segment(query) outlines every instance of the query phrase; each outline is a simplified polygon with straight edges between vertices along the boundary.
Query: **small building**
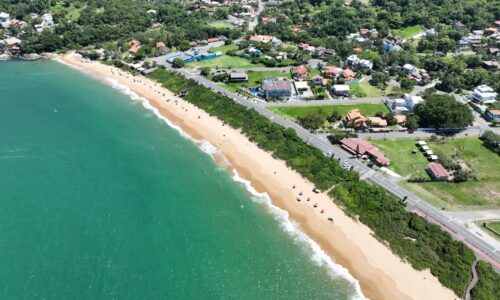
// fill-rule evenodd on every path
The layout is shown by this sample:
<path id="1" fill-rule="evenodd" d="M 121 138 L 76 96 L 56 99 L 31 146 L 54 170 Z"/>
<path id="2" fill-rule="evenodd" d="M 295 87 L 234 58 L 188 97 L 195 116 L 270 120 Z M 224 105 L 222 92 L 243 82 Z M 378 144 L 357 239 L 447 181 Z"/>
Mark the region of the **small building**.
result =
<path id="1" fill-rule="evenodd" d="M 324 78 L 323 77 L 319 75 L 316 75 L 311 78 L 312 83 L 316 85 L 323 85 L 324 81 Z"/>
<path id="2" fill-rule="evenodd" d="M 418 147 L 427 146 L 427 143 L 425 141 L 419 140 L 421 141 L 417 141 L 416 144 Z"/>
<path id="3" fill-rule="evenodd" d="M 364 126 L 365 124 L 366 118 L 360 113 L 359 109 L 353 109 L 347 113 L 343 120 L 346 124 L 348 126 L 357 127 Z"/>
<path id="4" fill-rule="evenodd" d="M 394 119 L 396 120 L 396 124 L 401 125 L 405 123 L 407 118 L 406 115 L 394 115 Z"/>
<path id="5" fill-rule="evenodd" d="M 428 168 L 426 170 L 431 178 L 434 180 L 439 181 L 447 180 L 450 176 L 448 171 L 444 168 L 444 166 L 439 163 L 435 162 L 432 162 L 428 164 Z"/>
<path id="6" fill-rule="evenodd" d="M 137 40 L 133 40 L 128 43 L 130 47 L 128 51 L 133 54 L 137 53 L 138 51 L 141 47 L 141 42 Z"/>
<path id="7" fill-rule="evenodd" d="M 475 101 L 484 104 L 488 104 L 496 102 L 497 94 L 492 88 L 486 85 L 482 85 L 477 87 L 470 93 L 471 98 Z"/>
<path id="8" fill-rule="evenodd" d="M 291 97 L 292 93 L 292 87 L 288 79 L 284 78 L 275 78 L 271 77 L 264 80 L 262 84 L 262 90 L 266 99 L 285 99 Z"/>
<path id="9" fill-rule="evenodd" d="M 332 89 L 333 93 L 337 96 L 348 97 L 350 96 L 350 89 L 349 85 L 334 85 Z"/>
<path id="10" fill-rule="evenodd" d="M 358 138 L 345 138 L 340 141 L 341 147 L 352 154 L 359 155 L 366 155 L 376 162 L 379 166 L 389 166 L 390 161 L 380 150 L 370 143 L 362 139 Z"/>
<path id="11" fill-rule="evenodd" d="M 331 66 L 326 66 L 323 71 L 323 74 L 328 77 L 332 78 L 336 78 L 342 74 L 342 68 Z"/>
<path id="12" fill-rule="evenodd" d="M 348 68 L 344 70 L 343 69 L 342 74 L 343 78 L 347 81 L 350 81 L 355 79 L 356 77 L 356 73 L 350 69 Z"/>
<path id="13" fill-rule="evenodd" d="M 427 158 L 432 161 L 437 161 L 438 160 L 438 156 L 434 154 L 432 155 L 431 155 Z"/>
<path id="14" fill-rule="evenodd" d="M 209 43 L 215 43 L 220 41 L 219 38 L 208 38 L 207 41 Z"/>
<path id="15" fill-rule="evenodd" d="M 488 110 L 486 113 L 486 115 L 488 119 L 493 121 L 494 120 L 500 120 L 500 110 L 498 109 L 491 109 L 493 110 Z"/>
<path id="16" fill-rule="evenodd" d="M 304 66 L 300 65 L 302 66 L 298 66 L 294 67 L 293 71 L 292 72 L 293 77 L 297 79 L 306 79 L 307 77 L 308 72 L 308 68 Z"/>
<path id="17" fill-rule="evenodd" d="M 248 80 L 248 75 L 245 73 L 237 72 L 239 73 L 230 73 L 229 76 L 229 81 L 234 82 L 247 82 Z"/>
<path id="18" fill-rule="evenodd" d="M 424 100 L 423 98 L 419 96 L 415 96 L 406 94 L 404 99 L 399 98 L 397 99 L 389 99 L 386 101 L 386 105 L 393 113 L 398 114 L 406 114 L 414 111 L 416 105 L 423 102 Z"/>
<path id="19" fill-rule="evenodd" d="M 379 117 L 367 117 L 367 122 L 369 122 L 372 127 L 385 127 L 389 124 L 387 124 L 387 120 L 384 119 Z"/>

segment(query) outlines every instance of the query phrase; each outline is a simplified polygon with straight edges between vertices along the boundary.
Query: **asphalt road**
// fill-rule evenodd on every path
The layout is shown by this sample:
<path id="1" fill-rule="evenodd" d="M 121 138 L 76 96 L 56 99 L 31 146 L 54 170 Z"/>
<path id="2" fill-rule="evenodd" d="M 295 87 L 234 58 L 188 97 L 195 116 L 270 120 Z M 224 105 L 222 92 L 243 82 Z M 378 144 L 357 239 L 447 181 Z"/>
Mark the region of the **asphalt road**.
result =
<path id="1" fill-rule="evenodd" d="M 478 256 L 493 264 L 497 270 L 500 270 L 500 249 L 496 248 L 475 233 L 442 212 L 424 200 L 399 185 L 394 181 L 370 168 L 338 146 L 330 144 L 325 137 L 317 136 L 311 133 L 292 121 L 283 118 L 266 109 L 261 101 L 255 101 L 234 93 L 228 91 L 209 80 L 186 69 L 175 69 L 174 71 L 179 73 L 188 78 L 192 79 L 216 92 L 227 96 L 236 102 L 247 107 L 255 110 L 272 121 L 288 128 L 292 128 L 297 132 L 298 136 L 308 143 L 316 147 L 325 153 L 333 153 L 334 158 L 338 159 L 342 162 L 346 161 L 353 166 L 353 170 L 359 173 L 361 179 L 377 185 L 381 187 L 391 194 L 400 199 L 406 198 L 407 206 L 407 210 L 419 212 L 429 221 L 437 223 L 445 230 L 451 233 L 456 239 L 464 241 Z"/>

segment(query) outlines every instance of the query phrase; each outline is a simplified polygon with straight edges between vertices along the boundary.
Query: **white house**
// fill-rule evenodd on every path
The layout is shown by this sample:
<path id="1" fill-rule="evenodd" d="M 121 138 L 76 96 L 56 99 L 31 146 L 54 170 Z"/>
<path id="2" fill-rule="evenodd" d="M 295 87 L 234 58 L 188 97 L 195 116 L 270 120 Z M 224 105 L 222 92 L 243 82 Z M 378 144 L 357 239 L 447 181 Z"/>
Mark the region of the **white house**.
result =
<path id="1" fill-rule="evenodd" d="M 0 12 L 0 23 L 2 27 L 7 28 L 9 27 L 11 19 L 10 14 L 4 12 Z"/>
<path id="2" fill-rule="evenodd" d="M 405 114 L 413 112 L 416 105 L 423 102 L 424 101 L 422 97 L 405 94 L 405 98 L 404 99 L 398 98 L 400 99 L 390 99 L 386 101 L 386 104 L 390 110 L 396 114 Z"/>
<path id="3" fill-rule="evenodd" d="M 34 26 L 37 31 L 38 32 L 42 32 L 46 29 L 48 28 L 52 28 L 55 25 L 53 20 L 53 16 L 51 14 L 45 13 L 47 14 L 43 14 L 41 18 L 42 19 L 42 23 Z"/>
<path id="4" fill-rule="evenodd" d="M 367 69 L 372 69 L 373 67 L 373 63 L 369 60 L 363 59 L 359 59 L 357 55 L 353 54 L 354 55 L 350 55 L 347 59 L 347 63 L 349 66 Z"/>
<path id="5" fill-rule="evenodd" d="M 477 87 L 470 93 L 471 98 L 475 101 L 485 104 L 493 103 L 495 102 L 497 97 L 497 93 L 490 87 L 486 85 L 482 85 Z"/>

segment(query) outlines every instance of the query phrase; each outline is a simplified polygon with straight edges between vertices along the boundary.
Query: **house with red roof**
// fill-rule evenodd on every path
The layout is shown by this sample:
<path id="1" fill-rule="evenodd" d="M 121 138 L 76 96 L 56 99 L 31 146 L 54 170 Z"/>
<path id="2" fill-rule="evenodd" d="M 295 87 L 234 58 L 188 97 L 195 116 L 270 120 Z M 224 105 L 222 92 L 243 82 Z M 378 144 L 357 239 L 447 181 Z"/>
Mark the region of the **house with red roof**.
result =
<path id="1" fill-rule="evenodd" d="M 307 78 L 308 68 L 302 65 L 301 65 L 293 68 L 292 74 L 295 79 L 305 79 Z"/>
<path id="2" fill-rule="evenodd" d="M 360 113 L 359 109 L 354 109 L 350 111 L 349 111 L 345 117 L 344 116 L 344 121 L 346 124 L 346 126 L 355 127 L 364 127 L 365 125 L 366 117 L 365 117 Z"/>
<path id="3" fill-rule="evenodd" d="M 130 49 L 129 47 L 129 53 L 135 54 L 141 47 L 141 42 L 137 40 L 133 40 L 129 42 Z"/>
<path id="4" fill-rule="evenodd" d="M 449 178 L 450 174 L 445 168 L 442 164 L 436 162 L 432 162 L 428 164 L 428 169 L 426 169 L 430 177 L 434 180 L 439 181 L 446 180 Z"/>
<path id="5" fill-rule="evenodd" d="M 345 138 L 340 141 L 341 147 L 352 154 L 357 155 L 367 155 L 371 159 L 381 166 L 388 166 L 390 163 L 390 161 L 380 150 L 370 143 L 362 139 L 358 138 Z"/>
<path id="6" fill-rule="evenodd" d="M 342 74 L 345 80 L 350 81 L 350 80 L 354 80 L 356 77 L 356 73 L 350 69 L 348 68 L 344 70 L 343 70 Z"/>
<path id="7" fill-rule="evenodd" d="M 341 75 L 343 71 L 341 68 L 332 66 L 326 66 L 324 70 L 323 69 L 323 74 L 328 77 L 335 78 L 336 78 Z"/>

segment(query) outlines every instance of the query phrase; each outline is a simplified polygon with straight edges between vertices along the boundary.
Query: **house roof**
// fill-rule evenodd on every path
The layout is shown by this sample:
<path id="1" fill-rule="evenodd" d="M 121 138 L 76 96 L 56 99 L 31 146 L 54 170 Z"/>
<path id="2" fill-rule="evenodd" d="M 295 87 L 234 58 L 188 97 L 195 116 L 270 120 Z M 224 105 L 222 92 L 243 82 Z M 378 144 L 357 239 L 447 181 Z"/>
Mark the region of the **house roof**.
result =
<path id="1" fill-rule="evenodd" d="M 159 48 L 157 49 L 162 48 L 167 46 L 162 42 L 157 42 L 156 44 L 156 48 Z"/>
<path id="2" fill-rule="evenodd" d="M 290 82 L 286 79 L 282 78 L 268 78 L 263 81 L 262 85 L 262 89 L 265 91 L 278 90 L 283 90 L 283 89 L 287 90 L 291 90 L 291 86 Z"/>
<path id="3" fill-rule="evenodd" d="M 395 118 L 397 123 L 402 123 L 406 121 L 406 115 L 394 115 L 394 119 Z"/>
<path id="4" fill-rule="evenodd" d="M 301 66 L 297 66 L 294 68 L 294 72 L 303 75 L 307 74 L 308 70 L 307 67 L 300 65 Z"/>
<path id="5" fill-rule="evenodd" d="M 492 110 L 489 110 L 489 113 L 493 115 L 500 115 L 500 110 L 496 109 Z"/>
<path id="6" fill-rule="evenodd" d="M 352 152 L 362 155 L 366 153 L 370 154 L 371 156 L 375 158 L 376 162 L 382 165 L 387 165 L 391 161 L 385 157 L 383 153 L 370 143 L 362 139 L 358 138 L 343 138 L 340 142 L 344 148 L 348 149 Z"/>
<path id="7" fill-rule="evenodd" d="M 354 78 L 355 76 L 355 72 L 348 68 L 344 70 L 343 73 L 344 77 L 347 78 Z"/>
<path id="8" fill-rule="evenodd" d="M 218 42 L 219 40 L 219 38 L 208 38 L 207 41 L 209 43 Z"/>
<path id="9" fill-rule="evenodd" d="M 365 120 L 365 117 L 360 113 L 359 109 L 354 109 L 350 111 L 346 114 L 345 120 L 349 122 L 352 121 L 357 121 L 355 122 L 361 121 L 361 122 Z"/>
<path id="10" fill-rule="evenodd" d="M 387 122 L 386 120 L 379 117 L 368 117 L 367 120 L 368 120 L 373 124 L 371 125 L 380 126 L 387 126 Z"/>
<path id="11" fill-rule="evenodd" d="M 448 177 L 449 175 L 448 171 L 439 163 L 433 162 L 428 164 L 428 167 L 431 173 L 433 173 L 435 177 Z"/>

